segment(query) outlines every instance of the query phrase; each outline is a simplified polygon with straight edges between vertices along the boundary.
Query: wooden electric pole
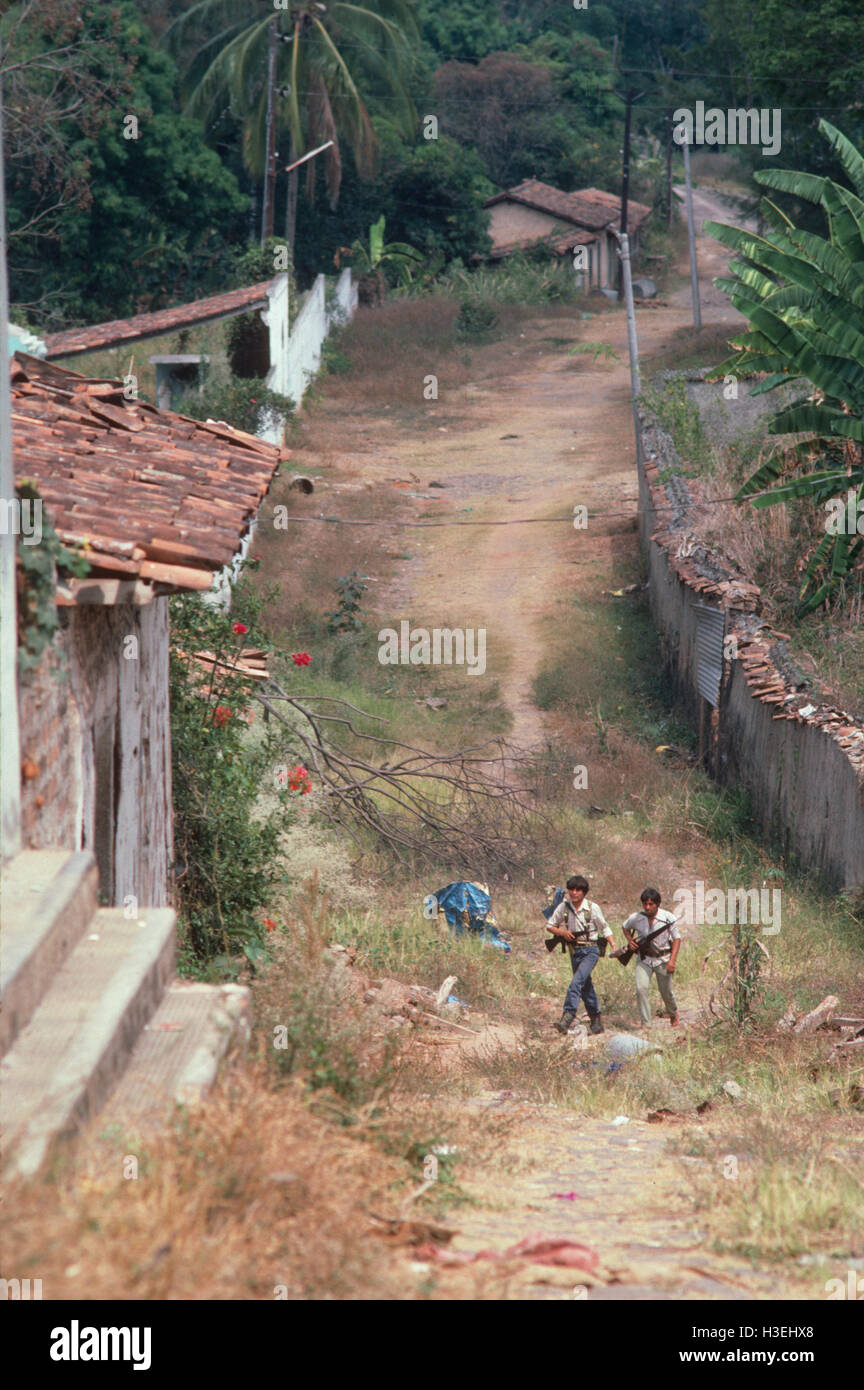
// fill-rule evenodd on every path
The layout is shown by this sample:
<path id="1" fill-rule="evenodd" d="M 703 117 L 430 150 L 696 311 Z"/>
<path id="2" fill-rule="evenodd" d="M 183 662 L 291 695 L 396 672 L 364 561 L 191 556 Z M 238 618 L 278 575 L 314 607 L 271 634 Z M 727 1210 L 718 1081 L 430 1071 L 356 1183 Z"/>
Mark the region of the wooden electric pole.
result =
<path id="1" fill-rule="evenodd" d="M 625 122 L 622 167 L 621 211 L 619 231 L 621 235 L 627 235 L 630 170 L 631 122 L 633 104 L 645 94 L 636 92 L 629 85 L 624 93 L 615 92 L 625 103 Z M 619 298 L 623 292 L 623 261 L 619 261 L 618 286 Z"/>
<path id="2" fill-rule="evenodd" d="M 267 121 L 264 190 L 262 213 L 261 243 L 262 247 L 274 233 L 276 166 L 277 95 L 275 90 L 277 66 L 277 47 L 279 40 L 277 21 L 275 18 L 269 25 L 268 38 L 267 111 Z"/>

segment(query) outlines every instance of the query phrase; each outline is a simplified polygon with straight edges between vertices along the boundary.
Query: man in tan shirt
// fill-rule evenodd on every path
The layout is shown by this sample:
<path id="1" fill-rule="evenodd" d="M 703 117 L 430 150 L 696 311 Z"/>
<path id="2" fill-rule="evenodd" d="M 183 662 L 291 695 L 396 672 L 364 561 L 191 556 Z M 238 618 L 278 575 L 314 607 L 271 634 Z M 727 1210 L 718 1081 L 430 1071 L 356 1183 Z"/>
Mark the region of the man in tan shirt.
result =
<path id="1" fill-rule="evenodd" d="M 660 907 L 661 896 L 657 888 L 646 888 L 641 895 L 642 910 L 631 915 L 622 926 L 629 944 L 638 952 L 635 973 L 637 1004 L 641 1023 L 643 1027 L 651 1022 L 650 989 L 652 974 L 655 978 L 672 1027 L 679 1026 L 679 1013 L 672 982 L 681 943 L 681 935 L 673 915 Z M 651 942 L 639 949 L 645 938 L 655 932 L 659 932 Z"/>

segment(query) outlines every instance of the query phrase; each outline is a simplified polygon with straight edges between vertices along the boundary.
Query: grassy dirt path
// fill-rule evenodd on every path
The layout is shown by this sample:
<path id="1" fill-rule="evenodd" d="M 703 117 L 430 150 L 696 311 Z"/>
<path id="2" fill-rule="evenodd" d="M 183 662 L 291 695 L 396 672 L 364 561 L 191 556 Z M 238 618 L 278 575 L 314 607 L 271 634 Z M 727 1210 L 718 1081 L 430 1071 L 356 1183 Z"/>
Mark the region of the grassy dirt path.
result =
<path id="1" fill-rule="evenodd" d="M 576 504 L 603 514 L 578 533 L 568 521 L 398 531 L 407 563 L 375 593 L 375 617 L 382 628 L 409 618 L 413 626 L 486 628 L 488 670 L 480 680 L 495 679 L 513 721 L 510 738 L 524 748 L 541 748 L 552 736 L 531 694 L 554 634 L 561 595 L 593 602 L 611 586 L 618 561 L 636 556 L 637 485 L 624 313 L 601 306 L 588 322 L 539 312 L 509 339 L 478 352 L 462 383 L 406 420 L 373 405 L 350 418 L 329 395 L 316 413 L 315 440 L 338 428 L 338 443 L 328 439 L 326 460 L 367 483 L 413 488 L 418 518 L 510 523 L 525 517 L 570 517 Z M 433 1279 L 435 1296 L 570 1298 L 587 1283 L 589 1298 L 770 1298 L 796 1296 L 795 1281 L 707 1250 L 688 1195 L 688 1164 L 667 1151 L 668 1128 L 632 1118 L 625 1125 L 522 1102 L 509 1092 L 489 1093 L 457 1102 L 477 1109 L 478 1124 L 487 1110 L 509 1113 L 513 1123 L 500 1170 L 459 1172 L 459 1184 L 474 1200 L 455 1215 L 457 1252 L 502 1251 L 533 1233 L 579 1240 L 598 1250 L 603 1274 L 584 1280 L 578 1271 L 482 1261 L 462 1269 L 413 1262 L 415 1277 Z M 644 360 L 672 348 L 691 323 L 690 290 L 680 277 L 665 303 L 638 311 L 638 346 Z M 726 267 L 722 247 L 699 236 L 704 325 L 714 333 L 739 321 L 709 279 Z M 574 337 L 611 346 L 619 360 L 566 355 Z M 670 842 L 665 866 L 679 885 L 699 869 Z M 714 195 L 699 203 L 700 216 L 725 216 Z M 417 390 L 437 363 L 422 358 L 416 362 Z M 307 466 L 315 468 L 315 443 Z"/>

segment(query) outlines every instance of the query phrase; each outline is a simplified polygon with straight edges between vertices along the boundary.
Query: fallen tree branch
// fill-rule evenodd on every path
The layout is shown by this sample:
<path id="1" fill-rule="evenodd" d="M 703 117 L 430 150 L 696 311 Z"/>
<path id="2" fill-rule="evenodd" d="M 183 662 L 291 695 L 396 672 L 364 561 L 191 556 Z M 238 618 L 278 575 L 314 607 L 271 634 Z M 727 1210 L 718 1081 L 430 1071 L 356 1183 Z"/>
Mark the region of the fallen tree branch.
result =
<path id="1" fill-rule="evenodd" d="M 320 805 L 326 817 L 351 832 L 355 844 L 361 845 L 363 832 L 390 849 L 403 865 L 411 856 L 462 869 L 485 876 L 515 868 L 533 858 L 537 814 L 530 800 L 535 792 L 528 786 L 511 784 L 512 770 L 531 762 L 499 740 L 440 754 L 392 738 L 363 731 L 348 717 L 318 708 L 319 697 L 295 698 L 271 678 L 264 688 L 249 692 L 298 741 L 324 792 Z M 365 718 L 365 712 L 343 700 L 338 702 Z M 347 745 L 355 739 L 363 752 Z M 334 697 L 322 696 L 321 700 L 333 703 Z"/>

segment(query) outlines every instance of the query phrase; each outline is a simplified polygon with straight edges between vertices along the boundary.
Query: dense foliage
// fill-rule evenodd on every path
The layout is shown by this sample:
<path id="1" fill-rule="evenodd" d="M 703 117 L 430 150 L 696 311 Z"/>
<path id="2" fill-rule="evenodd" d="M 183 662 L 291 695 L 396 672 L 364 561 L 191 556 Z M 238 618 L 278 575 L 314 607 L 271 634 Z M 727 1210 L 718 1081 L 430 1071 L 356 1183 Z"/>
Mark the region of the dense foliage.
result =
<path id="1" fill-rule="evenodd" d="M 467 265 L 488 250 L 486 200 L 497 188 L 534 176 L 566 189 L 590 186 L 619 189 L 625 91 L 634 93 L 631 195 L 658 206 L 670 136 L 672 111 L 695 105 L 781 109 L 783 160 L 836 180 L 842 173 L 835 151 L 816 134 L 817 114 L 841 124 L 854 144 L 864 136 L 864 60 L 859 39 L 861 0 L 828 0 L 816 9 L 785 0 L 593 0 L 581 10 L 562 0 L 338 0 L 326 5 L 294 0 L 125 0 L 14 0 L 0 21 L 3 52 L 12 294 L 18 316 L 42 328 L 128 314 L 238 282 L 236 260 L 261 232 L 269 35 L 276 22 L 276 99 L 272 105 L 279 171 L 272 206 L 274 231 L 289 238 L 296 215 L 295 265 L 302 286 L 385 215 L 388 237 L 420 249 L 430 275 L 456 259 Z M 813 204 L 787 191 L 780 198 L 801 227 L 815 227 Z M 283 172 L 288 159 L 329 138 L 335 145 L 294 175 Z M 763 161 L 758 147 L 730 148 L 746 174 Z"/>
<path id="2" fill-rule="evenodd" d="M 819 127 L 839 157 L 853 190 L 819 175 L 779 170 L 757 172 L 758 183 L 818 205 L 827 221 L 828 237 L 798 229 L 766 199 L 762 209 L 771 229 L 764 237 L 719 224 L 708 224 L 716 236 L 746 259 L 731 263 L 736 278 L 718 281 L 750 324 L 750 331 L 736 339 L 736 353 L 717 370 L 741 376 L 768 373 L 754 392 L 769 391 L 791 380 L 804 385 L 803 395 L 775 415 L 768 428 L 772 434 L 809 436 L 788 454 L 774 457 L 762 465 L 743 487 L 742 495 L 762 507 L 803 497 L 823 506 L 840 495 L 856 524 L 830 527 L 807 559 L 801 594 L 803 611 L 810 611 L 838 589 L 840 582 L 852 574 L 864 546 L 857 524 L 864 500 L 864 272 L 864 158 L 845 136 L 823 119 Z"/>
<path id="3" fill-rule="evenodd" d="M 174 881 L 188 963 L 244 952 L 254 962 L 268 936 L 264 910 L 283 867 L 279 854 L 280 836 L 291 820 L 298 791 L 287 784 L 272 796 L 267 816 L 256 814 L 265 780 L 272 784 L 281 753 L 270 737 L 253 737 L 255 711 L 261 712 L 250 695 L 253 682 L 233 669 L 243 646 L 265 647 L 257 620 L 264 601 L 242 582 L 234 588 L 231 614 L 204 603 L 198 594 L 182 594 L 171 599 L 171 656 L 170 683 L 175 861 Z M 208 673 L 193 659 L 196 652 L 212 652 L 223 664 Z"/>
<path id="4" fill-rule="evenodd" d="M 48 326 L 121 316 L 189 298 L 221 283 L 232 245 L 243 238 L 246 201 L 216 152 L 208 147 L 201 124 L 179 112 L 174 63 L 158 46 L 132 1 L 25 0 L 9 9 L 0 24 L 6 124 L 10 295 L 30 320 Z"/>

